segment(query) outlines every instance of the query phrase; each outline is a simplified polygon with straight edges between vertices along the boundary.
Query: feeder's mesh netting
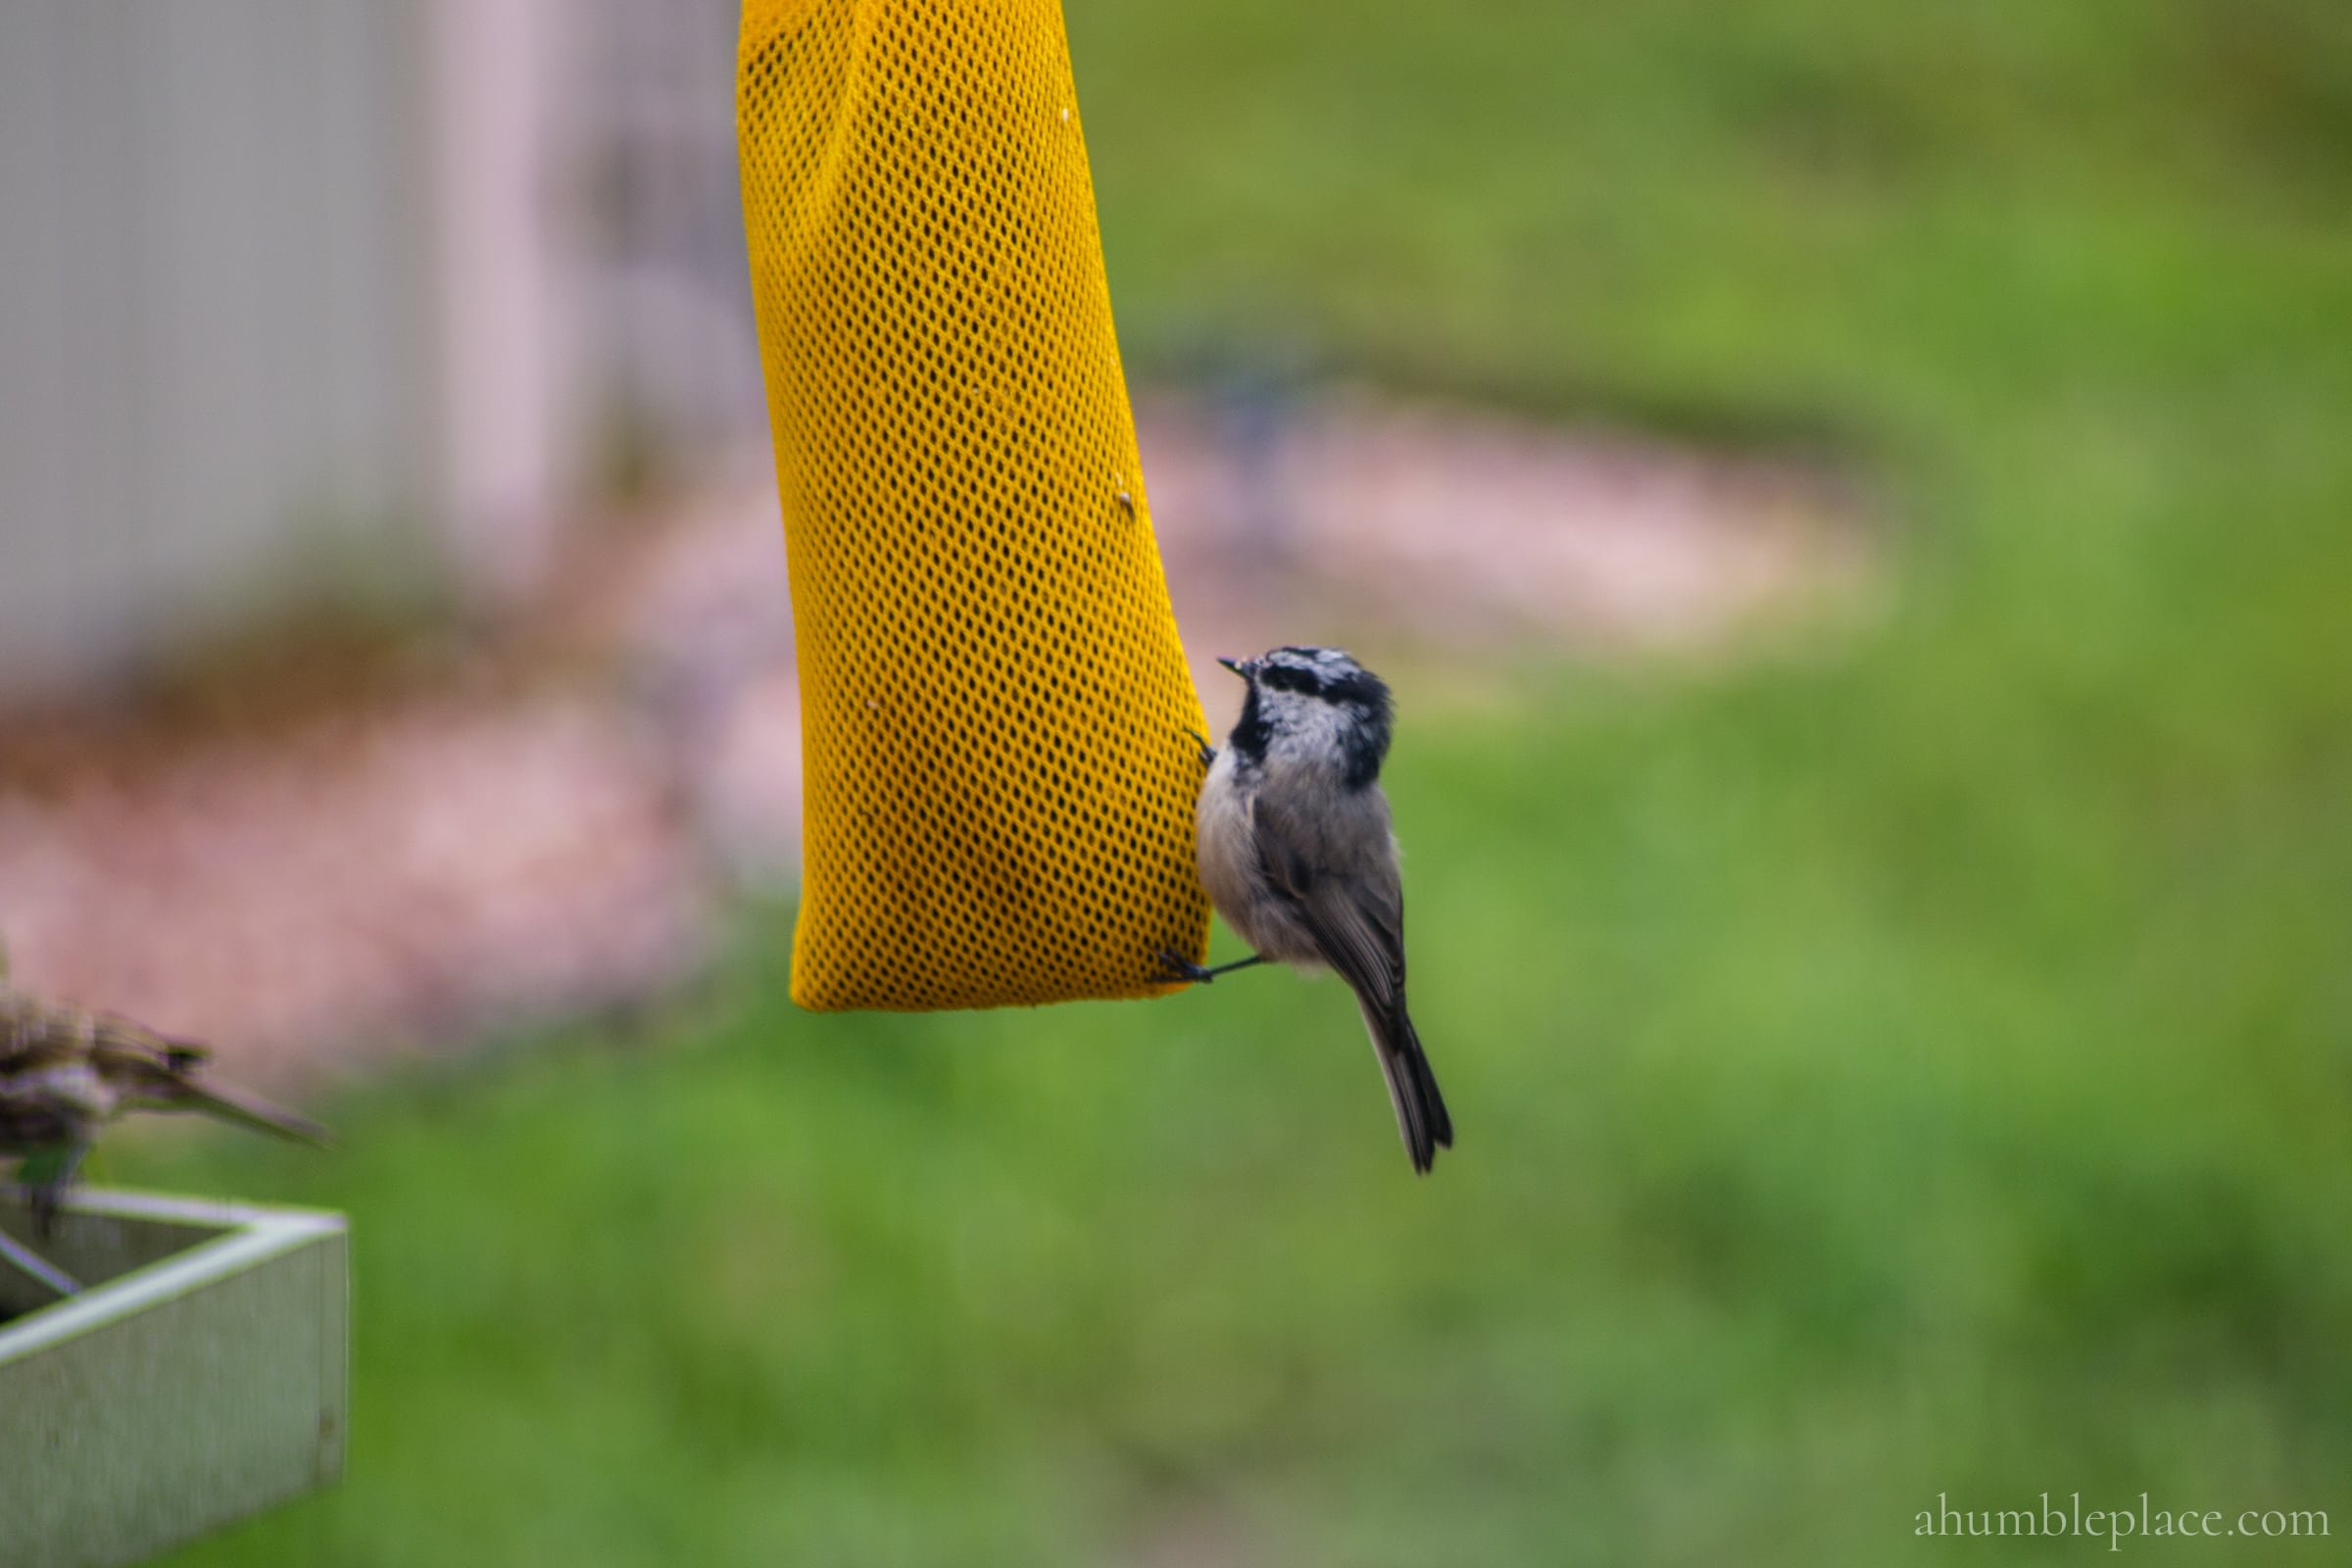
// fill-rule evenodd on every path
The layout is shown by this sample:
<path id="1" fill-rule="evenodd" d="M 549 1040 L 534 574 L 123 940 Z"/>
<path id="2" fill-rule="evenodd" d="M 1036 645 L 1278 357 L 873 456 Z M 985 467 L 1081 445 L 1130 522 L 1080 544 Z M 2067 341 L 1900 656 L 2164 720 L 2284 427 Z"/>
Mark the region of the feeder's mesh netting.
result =
<path id="1" fill-rule="evenodd" d="M 1204 955 L 1207 913 L 1190 852 L 1201 710 L 1185 662 L 1150 520 L 1114 331 L 1065 36 L 1057 0 L 747 0 L 738 53 L 738 125 L 752 271 L 784 505 L 804 706 L 806 849 L 792 995 L 809 1008 L 937 1008 L 1157 994 L 1156 952 Z"/>

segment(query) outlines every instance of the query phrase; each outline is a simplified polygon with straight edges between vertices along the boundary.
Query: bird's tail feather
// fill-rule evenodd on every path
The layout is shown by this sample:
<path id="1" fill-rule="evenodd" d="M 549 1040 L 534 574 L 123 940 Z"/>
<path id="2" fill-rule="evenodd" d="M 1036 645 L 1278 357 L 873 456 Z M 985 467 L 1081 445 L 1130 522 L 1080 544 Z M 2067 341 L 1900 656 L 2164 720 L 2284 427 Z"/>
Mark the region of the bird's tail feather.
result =
<path id="1" fill-rule="evenodd" d="M 185 1108 L 200 1111 L 229 1122 L 296 1142 L 323 1148 L 332 1145 L 327 1130 L 309 1119 L 231 1085 L 212 1081 L 200 1082 L 182 1079 L 177 1102 Z"/>
<path id="2" fill-rule="evenodd" d="M 1452 1124 L 1433 1071 L 1400 997 L 1393 1007 L 1383 1009 L 1366 1003 L 1360 1006 L 1388 1086 L 1402 1140 L 1417 1174 L 1431 1170 L 1438 1148 L 1452 1148 Z"/>

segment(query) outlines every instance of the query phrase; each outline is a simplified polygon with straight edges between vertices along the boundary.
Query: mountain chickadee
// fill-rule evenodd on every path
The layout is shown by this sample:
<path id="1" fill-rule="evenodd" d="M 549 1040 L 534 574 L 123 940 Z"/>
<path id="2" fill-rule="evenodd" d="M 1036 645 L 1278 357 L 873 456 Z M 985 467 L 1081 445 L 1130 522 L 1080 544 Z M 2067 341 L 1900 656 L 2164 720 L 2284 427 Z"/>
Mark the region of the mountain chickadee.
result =
<path id="1" fill-rule="evenodd" d="M 1171 973 L 1195 983 L 1270 959 L 1304 970 L 1335 969 L 1354 991 L 1387 1082 L 1402 1138 L 1416 1172 L 1428 1172 L 1439 1147 L 1451 1148 L 1451 1121 L 1407 1011 L 1398 851 L 1378 775 L 1391 740 L 1393 710 L 1388 687 L 1345 653 L 1325 648 L 1282 647 L 1250 661 L 1219 660 L 1249 684 L 1244 709 L 1221 753 L 1201 744 L 1209 767 L 1196 808 L 1197 858 L 1200 874 L 1217 911 L 1256 952 L 1249 958 L 1208 970 L 1170 953 L 1159 956 Z"/>

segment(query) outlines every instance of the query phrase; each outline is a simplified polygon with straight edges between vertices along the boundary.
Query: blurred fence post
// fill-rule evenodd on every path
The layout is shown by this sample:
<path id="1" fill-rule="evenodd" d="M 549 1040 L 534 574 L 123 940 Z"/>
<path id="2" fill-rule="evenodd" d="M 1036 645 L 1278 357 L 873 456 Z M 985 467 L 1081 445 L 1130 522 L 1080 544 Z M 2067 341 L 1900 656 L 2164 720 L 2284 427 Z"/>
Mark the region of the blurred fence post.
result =
<path id="1" fill-rule="evenodd" d="M 429 9 L 432 162 L 437 198 L 434 279 L 438 319 L 435 399 L 443 466 L 441 507 L 466 582 L 497 594 L 520 591 L 536 579 L 548 557 L 566 456 L 562 447 L 571 412 L 562 403 L 570 354 L 565 340 L 567 270 L 558 221 L 559 98 L 565 66 L 577 47 L 565 21 L 578 11 L 556 0 L 433 0 Z"/>

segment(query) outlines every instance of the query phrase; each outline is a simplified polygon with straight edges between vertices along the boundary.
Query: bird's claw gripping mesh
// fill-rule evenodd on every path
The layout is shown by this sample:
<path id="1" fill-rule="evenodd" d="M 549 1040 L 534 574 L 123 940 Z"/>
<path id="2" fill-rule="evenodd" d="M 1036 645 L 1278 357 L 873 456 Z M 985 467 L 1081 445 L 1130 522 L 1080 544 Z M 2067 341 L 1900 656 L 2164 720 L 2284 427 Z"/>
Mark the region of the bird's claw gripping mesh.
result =
<path id="1" fill-rule="evenodd" d="M 746 0 L 739 49 L 738 124 L 751 266 L 784 507 L 804 706 L 805 858 L 792 995 L 809 1008 L 935 1008 L 1153 995 L 1170 987 L 1159 953 L 1204 955 L 1207 911 L 1191 854 L 1202 713 L 1184 660 L 1152 529 L 1116 343 L 1063 24 L 1056 0 Z"/>

